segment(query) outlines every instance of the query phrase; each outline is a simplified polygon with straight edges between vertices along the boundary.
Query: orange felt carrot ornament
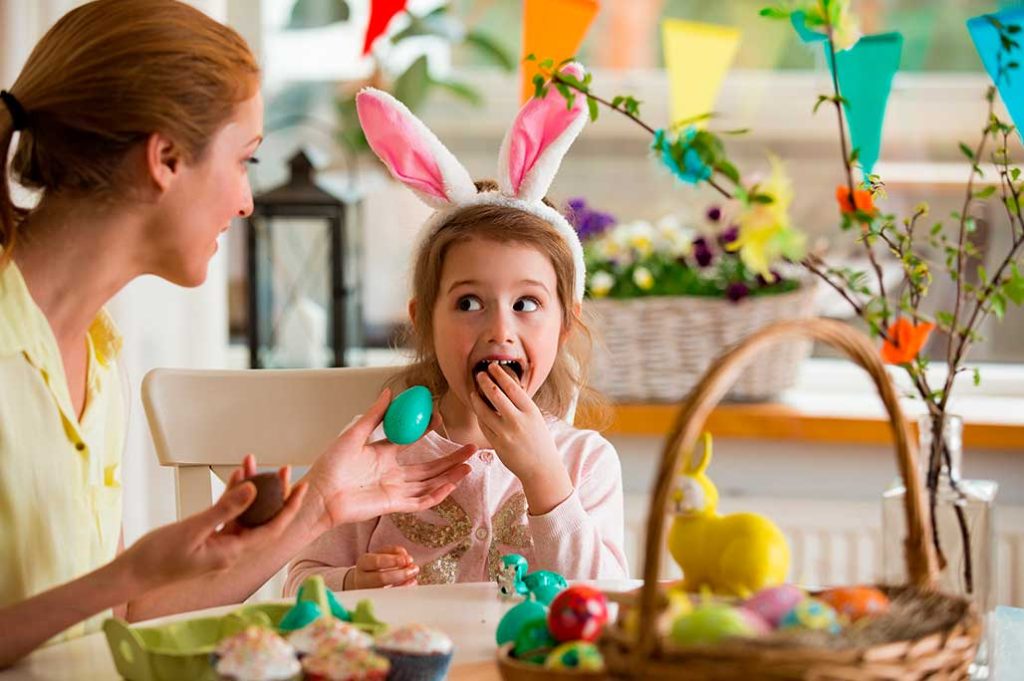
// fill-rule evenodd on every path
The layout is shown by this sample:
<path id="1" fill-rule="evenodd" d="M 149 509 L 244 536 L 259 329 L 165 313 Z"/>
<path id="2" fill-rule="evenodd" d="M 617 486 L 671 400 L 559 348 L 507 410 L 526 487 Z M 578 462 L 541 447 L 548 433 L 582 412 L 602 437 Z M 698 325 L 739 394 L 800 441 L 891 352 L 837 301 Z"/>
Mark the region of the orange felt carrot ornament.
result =
<path id="1" fill-rule="evenodd" d="M 887 330 L 888 339 L 884 341 L 881 352 L 883 360 L 890 364 L 904 364 L 913 361 L 923 347 L 935 325 L 927 322 L 915 323 L 904 317 L 899 317 Z"/>

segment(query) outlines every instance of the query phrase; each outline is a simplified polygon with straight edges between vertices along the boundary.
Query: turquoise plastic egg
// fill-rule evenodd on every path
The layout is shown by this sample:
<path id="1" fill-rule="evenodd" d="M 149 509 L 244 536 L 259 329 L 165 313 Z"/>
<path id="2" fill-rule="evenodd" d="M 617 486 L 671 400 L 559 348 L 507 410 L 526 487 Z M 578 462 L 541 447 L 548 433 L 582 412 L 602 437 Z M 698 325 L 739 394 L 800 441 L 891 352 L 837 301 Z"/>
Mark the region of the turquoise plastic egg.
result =
<path id="1" fill-rule="evenodd" d="M 744 615 L 738 609 L 722 603 L 706 603 L 695 607 L 693 611 L 679 617 L 673 622 L 670 635 L 673 642 L 679 645 L 711 645 L 729 637 L 751 636 L 755 633 Z"/>
<path id="2" fill-rule="evenodd" d="M 542 620 L 532 620 L 524 624 L 516 637 L 513 652 L 515 658 L 525 662 L 537 664 L 544 664 L 549 654 L 559 643 L 551 634 L 548 628 L 546 619 Z"/>
<path id="3" fill-rule="evenodd" d="M 286 613 L 279 625 L 279 629 L 286 631 L 291 631 L 303 628 L 318 618 L 322 615 L 321 609 L 317 603 L 310 601 L 300 601 Z"/>
<path id="4" fill-rule="evenodd" d="M 572 641 L 560 645 L 551 652 L 546 659 L 544 664 L 546 668 L 559 670 L 576 669 L 584 671 L 604 671 L 604 660 L 597 646 L 591 642 L 579 641 Z"/>
<path id="5" fill-rule="evenodd" d="M 413 386 L 397 395 L 392 401 L 385 414 L 383 424 L 384 434 L 391 442 L 402 445 L 409 444 L 419 439 L 426 432 L 431 419 L 433 408 L 433 399 L 429 389 L 423 386 Z"/>
<path id="6" fill-rule="evenodd" d="M 836 611 L 829 605 L 815 598 L 807 598 L 799 603 L 780 620 L 779 630 L 797 630 L 802 629 L 807 630 L 826 631 L 834 634 L 840 632 L 840 628 Z"/>
<path id="7" fill-rule="evenodd" d="M 521 602 L 509 610 L 501 619 L 496 631 L 496 641 L 498 646 L 514 641 L 525 624 L 534 620 L 547 620 L 548 608 L 540 602 L 531 600 Z"/>

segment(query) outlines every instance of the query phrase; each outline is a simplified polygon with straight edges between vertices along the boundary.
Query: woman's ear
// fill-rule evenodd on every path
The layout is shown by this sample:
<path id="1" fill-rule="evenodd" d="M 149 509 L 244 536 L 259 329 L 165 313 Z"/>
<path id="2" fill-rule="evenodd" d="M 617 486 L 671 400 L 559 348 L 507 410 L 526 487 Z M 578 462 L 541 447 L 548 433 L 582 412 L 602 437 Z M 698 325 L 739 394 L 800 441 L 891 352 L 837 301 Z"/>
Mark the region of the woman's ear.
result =
<path id="1" fill-rule="evenodd" d="M 180 172 L 184 161 L 182 151 L 176 143 L 158 131 L 149 135 L 145 142 L 145 163 L 149 178 L 163 192 L 167 191 Z"/>
<path id="2" fill-rule="evenodd" d="M 411 323 L 415 326 L 416 324 L 417 306 L 417 302 L 415 298 L 409 300 L 408 305 L 408 312 Z"/>

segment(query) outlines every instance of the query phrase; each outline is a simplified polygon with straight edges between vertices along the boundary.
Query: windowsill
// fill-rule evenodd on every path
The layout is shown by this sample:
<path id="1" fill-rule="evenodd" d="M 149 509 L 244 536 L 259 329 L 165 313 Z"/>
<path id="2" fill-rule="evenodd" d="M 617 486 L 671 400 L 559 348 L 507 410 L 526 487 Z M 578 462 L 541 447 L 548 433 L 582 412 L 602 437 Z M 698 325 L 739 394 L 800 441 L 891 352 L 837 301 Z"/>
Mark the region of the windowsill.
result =
<path id="1" fill-rule="evenodd" d="M 782 393 L 776 401 L 765 403 L 722 403 L 712 413 L 706 426 L 720 438 L 730 438 L 844 444 L 888 445 L 892 440 L 884 408 L 867 374 L 851 363 L 840 359 L 811 358 L 803 364 L 796 386 Z M 950 411 L 964 418 L 964 443 L 967 448 L 998 450 L 1024 450 L 1024 365 L 986 364 L 982 366 L 982 383 L 976 387 L 966 375 L 958 383 Z M 603 432 L 612 435 L 663 437 L 669 432 L 680 406 L 676 403 L 620 403 L 612 406 L 612 424 Z M 353 354 L 353 363 L 369 366 L 384 366 L 408 361 L 399 351 L 383 349 L 362 349 Z M 247 367 L 247 351 L 244 346 L 232 345 L 230 353 L 232 368 Z M 913 421 L 925 411 L 920 401 L 905 399 L 900 402 L 908 418 Z M 897 386 L 905 393 L 908 386 L 900 371 L 892 371 Z M 943 375 L 937 369 L 928 375 L 934 386 Z M 589 420 L 584 412 L 576 418 L 579 425 L 586 426 Z"/>

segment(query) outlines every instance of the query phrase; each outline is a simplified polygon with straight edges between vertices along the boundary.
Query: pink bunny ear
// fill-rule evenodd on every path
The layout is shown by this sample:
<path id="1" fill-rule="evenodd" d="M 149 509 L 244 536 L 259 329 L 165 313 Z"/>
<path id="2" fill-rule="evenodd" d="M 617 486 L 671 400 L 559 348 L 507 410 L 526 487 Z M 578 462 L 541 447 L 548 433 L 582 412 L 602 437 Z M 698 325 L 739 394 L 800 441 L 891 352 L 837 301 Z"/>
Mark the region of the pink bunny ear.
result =
<path id="1" fill-rule="evenodd" d="M 586 98 L 577 94 L 572 108 L 567 108 L 566 101 L 553 86 L 543 99 L 531 99 L 521 109 L 503 141 L 499 157 L 498 177 L 501 192 L 528 201 L 539 201 L 546 193 L 565 154 L 586 123 Z M 580 64 L 571 63 L 561 68 L 563 73 L 582 79 L 585 71 Z"/>
<path id="2" fill-rule="evenodd" d="M 476 195 L 475 186 L 468 172 L 430 130 L 399 101 L 385 92 L 367 87 L 356 96 L 356 106 L 361 125 L 371 148 L 386 166 L 394 177 L 414 191 L 424 202 L 435 208 L 441 208 L 466 201 Z"/>

